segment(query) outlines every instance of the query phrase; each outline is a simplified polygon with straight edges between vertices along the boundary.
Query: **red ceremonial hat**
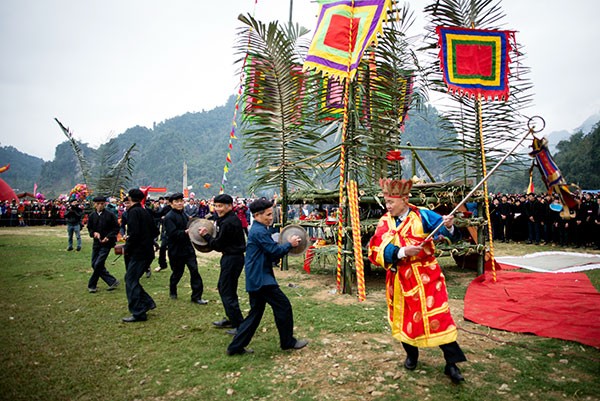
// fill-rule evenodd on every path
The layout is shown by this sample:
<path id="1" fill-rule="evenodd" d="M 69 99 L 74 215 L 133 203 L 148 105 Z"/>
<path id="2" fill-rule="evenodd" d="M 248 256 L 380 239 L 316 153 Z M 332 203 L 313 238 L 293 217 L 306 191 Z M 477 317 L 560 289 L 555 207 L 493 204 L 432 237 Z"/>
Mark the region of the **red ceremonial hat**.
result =
<path id="1" fill-rule="evenodd" d="M 413 183 L 411 180 L 402 179 L 400 180 L 388 179 L 380 178 L 379 183 L 383 193 L 386 197 L 398 198 L 408 196 L 412 187 Z"/>

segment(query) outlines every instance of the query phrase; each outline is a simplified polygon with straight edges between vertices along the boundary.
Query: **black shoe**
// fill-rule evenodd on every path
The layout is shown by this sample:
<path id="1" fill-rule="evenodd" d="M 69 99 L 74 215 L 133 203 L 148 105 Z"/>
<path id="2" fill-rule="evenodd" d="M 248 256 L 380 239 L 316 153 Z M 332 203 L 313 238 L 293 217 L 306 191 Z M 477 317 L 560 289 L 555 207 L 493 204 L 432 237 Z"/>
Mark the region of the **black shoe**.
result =
<path id="1" fill-rule="evenodd" d="M 107 290 L 110 291 L 114 290 L 115 289 L 120 285 L 120 281 L 119 280 L 115 280 L 115 282 L 109 286 Z"/>
<path id="2" fill-rule="evenodd" d="M 77 252 L 81 251 L 81 247 L 77 247 L 76 250 Z"/>
<path id="3" fill-rule="evenodd" d="M 298 339 L 292 348 L 297 350 L 303 348 L 308 345 L 308 341 L 303 339 L 299 340 Z"/>
<path id="4" fill-rule="evenodd" d="M 450 377 L 451 381 L 455 384 L 460 384 L 463 380 L 464 382 L 464 377 L 462 376 L 459 368 L 454 364 L 447 364 L 445 368 L 444 373 L 448 376 Z"/>
<path id="5" fill-rule="evenodd" d="M 228 319 L 225 318 L 219 321 L 212 322 L 213 325 L 218 328 L 231 328 L 233 327 L 231 323 Z"/>
<path id="6" fill-rule="evenodd" d="M 172 294 L 174 293 L 170 294 L 170 299 L 175 300 L 178 298 L 177 294 Z"/>
<path id="7" fill-rule="evenodd" d="M 251 354 L 255 352 L 251 349 L 247 348 L 243 348 L 240 350 L 233 351 L 228 349 L 226 352 L 228 356 L 238 355 Z"/>
<path id="8" fill-rule="evenodd" d="M 303 348 L 308 345 L 308 341 L 303 339 L 299 340 L 296 340 L 295 344 L 290 347 L 284 348 L 283 348 L 284 350 L 293 349 L 297 350 Z"/>
<path id="9" fill-rule="evenodd" d="M 195 299 L 191 300 L 191 302 L 199 305 L 204 305 L 208 304 L 208 301 L 203 299 Z"/>
<path id="10" fill-rule="evenodd" d="M 67 251 L 73 251 L 73 247 L 69 247 L 68 246 Z"/>
<path id="11" fill-rule="evenodd" d="M 229 330 L 226 330 L 226 334 L 232 335 L 233 336 L 237 335 L 237 328 L 233 328 Z"/>
<path id="12" fill-rule="evenodd" d="M 148 317 L 144 316 L 137 316 L 139 317 L 132 316 L 128 316 L 130 317 L 126 317 L 122 318 L 122 322 L 129 323 L 135 322 L 139 322 L 146 321 Z"/>
<path id="13" fill-rule="evenodd" d="M 416 359 L 414 360 L 409 357 L 408 357 L 405 359 L 404 366 L 407 370 L 414 370 L 416 369 L 418 360 Z"/>
<path id="14" fill-rule="evenodd" d="M 97 292 L 97 288 L 93 287 L 95 288 L 88 287 L 88 292 L 91 293 L 95 293 Z"/>

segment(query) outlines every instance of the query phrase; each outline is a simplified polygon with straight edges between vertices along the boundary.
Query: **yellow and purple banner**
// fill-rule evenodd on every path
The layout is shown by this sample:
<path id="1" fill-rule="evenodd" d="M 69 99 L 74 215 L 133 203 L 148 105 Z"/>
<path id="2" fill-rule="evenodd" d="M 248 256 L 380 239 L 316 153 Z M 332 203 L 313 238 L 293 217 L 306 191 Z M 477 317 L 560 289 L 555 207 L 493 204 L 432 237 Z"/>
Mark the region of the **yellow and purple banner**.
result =
<path id="1" fill-rule="evenodd" d="M 317 25 L 304 65 L 304 69 L 311 69 L 343 79 L 354 77 L 362 56 L 367 47 L 376 40 L 376 34 L 382 30 L 382 23 L 386 16 L 386 12 L 391 6 L 391 0 L 317 0 L 321 5 Z"/>
<path id="2" fill-rule="evenodd" d="M 492 100 L 497 99 L 504 100 L 509 96 L 508 75 L 510 58 L 509 53 L 511 49 L 510 39 L 514 39 L 514 31 L 483 30 L 454 27 L 446 27 L 440 26 L 436 28 L 439 39 L 440 51 L 439 55 L 444 79 L 450 92 L 458 95 L 477 96 Z"/>

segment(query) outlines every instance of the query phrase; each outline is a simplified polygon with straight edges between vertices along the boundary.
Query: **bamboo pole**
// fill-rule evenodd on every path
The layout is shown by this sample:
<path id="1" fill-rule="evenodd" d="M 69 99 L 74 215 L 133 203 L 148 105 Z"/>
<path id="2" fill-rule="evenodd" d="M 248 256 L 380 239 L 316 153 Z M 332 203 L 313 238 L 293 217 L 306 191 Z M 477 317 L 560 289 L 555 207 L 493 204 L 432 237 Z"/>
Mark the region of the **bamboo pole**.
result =
<path id="1" fill-rule="evenodd" d="M 454 215 L 462 205 L 463 206 L 466 202 L 491 176 L 504 162 L 521 144 L 527 137 L 541 131 L 541 130 L 536 131 L 534 126 L 530 125 L 534 118 L 540 118 L 545 126 L 545 122 L 542 118 L 538 116 L 530 117 L 528 124 L 529 130 L 499 161 L 472 189 L 464 198 L 448 215 Z M 431 232 L 425 240 L 426 241 L 432 238 L 443 225 L 443 223 L 441 223 Z"/>

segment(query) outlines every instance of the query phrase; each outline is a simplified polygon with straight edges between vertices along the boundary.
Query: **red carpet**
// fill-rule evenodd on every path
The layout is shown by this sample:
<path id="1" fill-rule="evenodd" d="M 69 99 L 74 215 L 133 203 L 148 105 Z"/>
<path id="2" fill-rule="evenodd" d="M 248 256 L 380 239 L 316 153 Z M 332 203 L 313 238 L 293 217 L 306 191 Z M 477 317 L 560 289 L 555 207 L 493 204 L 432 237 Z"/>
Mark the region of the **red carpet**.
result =
<path id="1" fill-rule="evenodd" d="M 479 277 L 469 285 L 465 297 L 464 318 L 473 322 L 494 328 L 514 332 L 531 333 L 541 336 L 574 341 L 600 348 L 600 295 L 584 273 L 562 273 L 558 274 L 513 272 L 509 271 L 497 271 L 497 281 L 493 283 L 491 272 Z"/>

